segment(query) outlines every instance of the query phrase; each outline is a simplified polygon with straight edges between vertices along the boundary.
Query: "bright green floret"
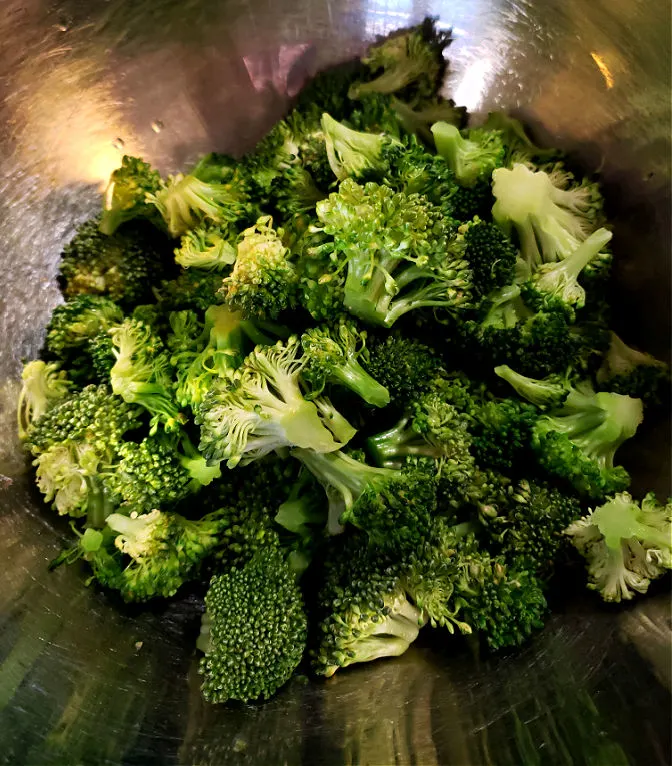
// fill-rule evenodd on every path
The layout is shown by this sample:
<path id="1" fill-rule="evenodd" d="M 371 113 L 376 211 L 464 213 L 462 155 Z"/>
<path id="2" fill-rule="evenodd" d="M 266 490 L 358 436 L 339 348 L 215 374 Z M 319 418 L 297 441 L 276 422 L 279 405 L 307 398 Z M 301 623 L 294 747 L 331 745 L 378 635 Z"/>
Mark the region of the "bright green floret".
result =
<path id="1" fill-rule="evenodd" d="M 241 311 L 245 317 L 276 318 L 280 312 L 292 305 L 297 277 L 295 267 L 289 258 L 289 252 L 282 242 L 282 230 L 276 231 L 272 226 L 272 217 L 263 215 L 254 226 L 245 230 L 238 244 L 236 260 L 232 272 L 224 281 L 220 292 L 225 302 L 232 308 Z"/>
<path id="2" fill-rule="evenodd" d="M 49 363 L 39 360 L 34 360 L 26 364 L 22 371 L 22 386 L 17 405 L 17 413 L 18 433 L 21 440 L 26 439 L 31 425 L 36 422 L 51 408 L 66 398 L 72 385 L 58 363 Z"/>
<path id="3" fill-rule="evenodd" d="M 359 359 L 365 348 L 366 332 L 360 330 L 351 322 L 342 319 L 334 328 L 323 326 L 309 330 L 300 337 L 306 363 L 301 376 L 309 383 L 313 394 L 320 394 L 328 382 L 339 384 L 357 393 L 364 401 L 377 407 L 385 407 L 390 401 L 389 392 L 373 378 L 360 364 Z"/>
<path id="4" fill-rule="evenodd" d="M 105 297 L 89 295 L 79 295 L 55 308 L 48 326 L 45 343 L 46 351 L 51 355 L 59 359 L 68 361 L 81 354 L 88 341 L 101 332 L 105 332 L 123 321 L 123 313 L 117 304 Z"/>
<path id="5" fill-rule="evenodd" d="M 344 445 L 331 429 L 330 412 L 323 399 L 309 401 L 304 398 L 300 385 L 300 376 L 305 362 L 300 356 L 300 344 L 296 338 L 292 338 L 285 344 L 279 343 L 271 347 L 257 347 L 228 381 L 220 381 L 203 401 L 197 421 L 201 426 L 201 451 L 209 460 L 226 460 L 229 467 L 249 463 L 283 447 L 297 446 L 321 452 L 333 451 Z"/>
<path id="6" fill-rule="evenodd" d="M 456 126 L 443 122 L 438 122 L 431 127 L 438 154 L 446 160 L 459 182 L 465 186 L 469 187 L 482 180 L 490 180 L 494 170 L 504 164 L 505 150 L 501 135 L 496 131 L 476 129 L 461 132 Z"/>
<path id="7" fill-rule="evenodd" d="M 477 217 L 461 226 L 458 231 L 464 244 L 464 254 L 472 272 L 474 289 L 481 295 L 486 295 L 497 289 L 509 284 L 514 281 L 517 252 L 510 241 L 496 224 L 481 220 Z"/>
<path id="8" fill-rule="evenodd" d="M 230 268 L 236 260 L 236 249 L 231 243 L 231 233 L 219 226 L 205 224 L 185 233 L 181 238 L 180 247 L 175 250 L 175 260 L 178 265 L 186 269 L 191 268 L 218 271 L 224 271 Z"/>
<path id="9" fill-rule="evenodd" d="M 100 223 L 100 229 L 103 234 L 110 235 L 114 233 L 122 223 L 138 218 L 154 219 L 155 215 L 155 209 L 147 200 L 147 196 L 156 193 L 161 183 L 161 179 L 157 171 L 153 170 L 149 164 L 138 158 L 125 155 L 122 159 L 122 165 L 112 173 L 105 193 L 103 211 Z"/>
<path id="10" fill-rule="evenodd" d="M 652 492 L 639 503 L 627 493 L 619 493 L 586 516 L 570 525 L 566 531 L 573 544 L 586 560 L 590 580 L 589 587 L 598 591 L 604 600 L 617 602 L 632 599 L 636 592 L 645 594 L 651 581 L 664 575 L 666 571 L 672 568 L 672 500 L 661 506 Z"/>
<path id="11" fill-rule="evenodd" d="M 202 692 L 207 701 L 217 703 L 233 699 L 248 701 L 270 697 L 288 681 L 303 656 L 307 638 L 307 621 L 302 596 L 290 567 L 277 549 L 270 549 L 259 554 L 243 567 L 215 576 L 212 580 L 205 598 L 206 609 L 198 645 L 206 655 L 201 661 L 199 671 L 203 677 Z"/>

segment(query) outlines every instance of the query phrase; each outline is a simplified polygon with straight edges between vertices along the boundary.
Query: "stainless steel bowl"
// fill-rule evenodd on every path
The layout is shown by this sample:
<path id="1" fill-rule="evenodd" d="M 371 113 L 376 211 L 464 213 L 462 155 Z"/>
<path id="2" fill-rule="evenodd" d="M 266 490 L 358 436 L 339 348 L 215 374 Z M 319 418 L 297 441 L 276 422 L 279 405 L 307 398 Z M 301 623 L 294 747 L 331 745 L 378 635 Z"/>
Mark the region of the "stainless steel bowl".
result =
<path id="1" fill-rule="evenodd" d="M 669 359 L 670 295 L 670 3 L 641 0 L 461 0 L 428 2 L 405 0 L 235 0 L 216 3 L 195 0 L 4 0 L 0 17 L 0 245 L 0 426 L 0 473 L 6 475 L 0 495 L 0 761 L 13 764 L 371 764 L 665 764 L 670 756 L 670 609 L 665 593 L 616 613 L 574 588 L 536 640 L 517 654 L 482 657 L 466 644 L 435 633 L 400 659 L 346 671 L 326 683 L 296 679 L 268 705 L 209 708 L 200 701 L 192 647 L 198 621 L 198 607 L 188 596 L 148 611 L 135 610 L 83 585 L 85 573 L 72 567 L 48 575 L 46 567 L 69 530 L 42 507 L 27 478 L 25 461 L 14 436 L 14 404 L 21 361 L 38 353 L 49 312 L 59 300 L 55 279 L 59 251 L 78 223 L 97 209 L 102 184 L 124 152 L 142 154 L 164 171 L 174 171 L 211 148 L 232 152 L 249 149 L 281 113 L 306 76 L 327 64 L 355 56 L 374 37 L 434 14 L 455 32 L 447 91 L 477 115 L 496 107 L 524 115 L 544 141 L 568 148 L 585 167 L 601 171 L 616 229 L 615 322 L 627 340 Z M 625 454 L 638 486 L 669 493 L 669 422 L 649 423 Z"/>

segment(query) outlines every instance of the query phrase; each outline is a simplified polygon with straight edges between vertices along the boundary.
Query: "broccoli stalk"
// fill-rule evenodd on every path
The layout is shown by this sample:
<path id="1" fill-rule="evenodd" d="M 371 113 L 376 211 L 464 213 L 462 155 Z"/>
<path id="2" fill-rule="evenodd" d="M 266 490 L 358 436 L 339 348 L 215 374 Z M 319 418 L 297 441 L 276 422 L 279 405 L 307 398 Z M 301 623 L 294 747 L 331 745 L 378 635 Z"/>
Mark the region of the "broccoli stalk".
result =
<path id="1" fill-rule="evenodd" d="M 493 171 L 504 164 L 505 150 L 501 136 L 497 131 L 475 130 L 466 131 L 469 136 L 465 138 L 456 126 L 443 122 L 438 122 L 431 127 L 438 154 L 447 161 L 459 182 L 465 186 L 470 187 L 480 180 L 484 179 L 489 181 Z"/>
<path id="2" fill-rule="evenodd" d="M 38 421 L 47 411 L 65 398 L 68 394 L 72 384 L 67 378 L 66 372 L 60 369 L 59 363 L 49 363 L 39 360 L 34 360 L 26 364 L 22 371 L 22 385 L 17 404 L 18 437 L 24 441 L 27 437 L 31 424 Z"/>
<path id="3" fill-rule="evenodd" d="M 534 379 L 523 375 L 515 371 L 505 364 L 494 368 L 495 373 L 513 387 L 520 396 L 540 408 L 554 408 L 561 407 L 574 391 L 566 378 L 551 377 L 544 379 Z"/>
<path id="4" fill-rule="evenodd" d="M 639 505 L 628 493 L 619 493 L 583 518 L 570 525 L 566 530 L 573 544 L 585 559 L 590 577 L 589 587 L 600 592 L 605 601 L 618 601 L 631 599 L 636 592 L 643 593 L 647 591 L 651 580 L 660 577 L 672 567 L 672 501 L 663 506 L 659 504 L 653 493 L 648 494 Z"/>

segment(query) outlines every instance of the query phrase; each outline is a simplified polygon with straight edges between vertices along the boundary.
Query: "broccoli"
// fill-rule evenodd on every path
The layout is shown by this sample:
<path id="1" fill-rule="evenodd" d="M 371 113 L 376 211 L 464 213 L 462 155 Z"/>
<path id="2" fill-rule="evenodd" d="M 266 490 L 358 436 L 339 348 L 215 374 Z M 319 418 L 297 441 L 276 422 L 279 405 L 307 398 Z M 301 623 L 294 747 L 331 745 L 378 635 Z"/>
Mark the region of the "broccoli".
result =
<path id="1" fill-rule="evenodd" d="M 111 333 L 103 331 L 97 334 L 90 339 L 86 345 L 86 355 L 90 363 L 90 367 L 87 371 L 95 382 L 109 384 L 111 370 L 115 363 L 114 348 Z"/>
<path id="2" fill-rule="evenodd" d="M 278 343 L 272 347 L 257 347 L 227 381 L 221 380 L 204 399 L 197 417 L 201 430 L 200 450 L 210 460 L 225 460 L 230 468 L 240 464 L 244 465 L 282 447 L 298 446 L 322 452 L 337 450 L 342 444 L 335 440 L 328 420 L 323 419 L 319 400 L 309 401 L 303 397 L 299 380 L 305 361 L 299 356 L 300 344 L 296 338 L 290 338 L 286 344 Z"/>
<path id="3" fill-rule="evenodd" d="M 236 170 L 230 169 L 228 177 L 217 180 L 203 180 L 193 173 L 186 175 L 179 174 L 169 177 L 167 184 L 162 182 L 160 188 L 153 193 L 147 195 L 147 201 L 156 206 L 164 220 L 169 233 L 173 237 L 178 237 L 205 222 L 210 222 L 215 224 L 234 223 L 240 220 L 245 220 L 251 215 L 253 207 L 250 201 L 248 186 L 242 174 Z"/>
<path id="4" fill-rule="evenodd" d="M 567 376 L 550 376 L 544 379 L 534 379 L 521 374 L 506 365 L 501 365 L 494 369 L 495 374 L 513 387 L 517 394 L 539 408 L 546 409 L 553 409 L 561 407 L 566 403 L 572 389 L 571 383 Z"/>
<path id="5" fill-rule="evenodd" d="M 236 251 L 230 241 L 231 233 L 219 225 L 203 224 L 194 229 L 183 234 L 179 248 L 175 249 L 175 260 L 178 265 L 186 269 L 191 268 L 219 271 L 228 270 L 234 263 L 236 259 Z"/>
<path id="6" fill-rule="evenodd" d="M 533 380 L 526 383 L 521 376 L 506 375 L 519 393 L 529 399 L 539 398 L 546 391 L 551 402 L 564 395 L 564 401 L 539 417 L 532 429 L 532 448 L 541 467 L 552 475 L 565 480 L 578 492 L 599 499 L 608 494 L 624 490 L 629 485 L 629 476 L 623 467 L 614 465 L 615 454 L 620 445 L 634 435 L 643 417 L 642 400 L 608 392 L 595 393 L 589 382 L 567 387 L 566 395 L 559 387 L 543 385 Z"/>
<path id="7" fill-rule="evenodd" d="M 22 385 L 17 404 L 17 420 L 19 437 L 24 441 L 27 437 L 31 425 L 36 422 L 51 408 L 67 397 L 72 384 L 68 379 L 65 371 L 61 369 L 59 364 L 54 362 L 49 363 L 39 360 L 34 360 L 26 364 L 22 371 Z"/>
<path id="8" fill-rule="evenodd" d="M 438 152 L 448 163 L 460 184 L 469 187 L 473 186 L 479 181 L 489 181 L 494 170 L 504 165 L 505 149 L 501 135 L 497 131 L 478 129 L 472 129 L 462 132 L 455 126 L 444 122 L 437 122 L 431 129 Z"/>
<path id="9" fill-rule="evenodd" d="M 465 309 L 471 302 L 471 274 L 466 261 L 458 251 L 454 256 L 450 250 L 453 226 L 420 195 L 399 193 L 371 182 L 362 186 L 349 179 L 340 184 L 339 191 L 317 205 L 317 213 L 325 232 L 334 238 L 333 247 L 347 263 L 347 274 L 344 291 L 344 302 L 347 309 L 356 316 L 370 323 L 390 327 L 407 312 L 424 307 L 440 308 L 451 312 Z"/>
<path id="10" fill-rule="evenodd" d="M 308 449 L 295 448 L 291 454 L 298 459 L 324 487 L 329 501 L 328 529 L 332 534 L 340 532 L 341 525 L 349 523 L 365 531 L 373 543 L 381 547 L 407 549 L 422 540 L 428 534 L 436 504 L 436 488 L 430 473 L 422 467 L 412 466 L 403 470 L 372 467 L 342 452 L 318 453 Z"/>
<path id="11" fill-rule="evenodd" d="M 643 593 L 647 591 L 651 580 L 661 577 L 666 571 L 672 568 L 672 500 L 661 506 L 653 493 L 649 493 L 639 504 L 626 492 L 616 495 L 583 518 L 569 525 L 566 531 L 574 545 L 586 561 L 590 579 L 589 587 L 598 591 L 605 601 L 619 601 L 632 599 L 636 592 Z"/>
<path id="12" fill-rule="evenodd" d="M 123 307 L 135 306 L 151 295 L 151 286 L 157 279 L 161 271 L 163 251 L 161 234 L 147 224 L 133 222 L 125 225 L 111 235 L 104 235 L 99 228 L 99 219 L 91 219 L 79 226 L 74 237 L 64 248 L 60 264 L 60 278 L 65 298 L 72 298 L 81 294 L 106 296 Z"/>
<path id="13" fill-rule="evenodd" d="M 251 179 L 254 190 L 264 203 L 272 192 L 273 184 L 282 171 L 294 163 L 298 153 L 297 139 L 290 124 L 291 118 L 277 123 L 270 131 L 257 145 L 254 150 L 243 158 L 240 166 L 244 175 Z"/>
<path id="14" fill-rule="evenodd" d="M 511 243 L 496 224 L 484 221 L 477 217 L 462 225 L 458 231 L 464 243 L 464 255 L 472 272 L 474 290 L 478 295 L 484 296 L 513 282 L 517 257 L 517 252 Z"/>
<path id="15" fill-rule="evenodd" d="M 222 276 L 219 272 L 192 268 L 183 270 L 176 279 L 162 281 L 156 291 L 159 308 L 165 311 L 175 311 L 193 309 L 204 311 L 213 304 L 220 303 L 221 299 L 218 293 L 222 285 Z"/>
<path id="16" fill-rule="evenodd" d="M 500 134 L 506 149 L 506 160 L 505 164 L 508 168 L 515 163 L 547 162 L 556 161 L 561 153 L 555 148 L 544 149 L 536 145 L 528 134 L 526 127 L 518 120 L 502 112 L 491 112 L 481 127 L 482 131 L 495 131 Z"/>
<path id="17" fill-rule="evenodd" d="M 401 124 L 397 107 L 401 102 L 389 95 L 374 93 L 363 96 L 357 103 L 347 119 L 348 126 L 358 131 L 383 134 L 396 138 L 401 138 Z M 403 107 L 412 112 L 410 108 L 404 103 Z"/>
<path id="18" fill-rule="evenodd" d="M 124 155 L 121 167 L 112 172 L 104 197 L 104 203 L 102 215 L 99 226 L 102 233 L 106 235 L 112 235 L 122 223 L 138 218 L 144 218 L 154 221 L 155 217 L 155 210 L 146 197 L 157 192 L 161 183 L 161 177 L 149 164 L 138 158 Z"/>
<path id="19" fill-rule="evenodd" d="M 272 228 L 272 217 L 263 215 L 257 221 L 255 225 L 245 230 L 237 248 L 237 257 L 231 274 L 224 279 L 220 292 L 228 305 L 235 309 L 240 310 L 245 317 L 276 318 L 280 312 L 292 305 L 294 298 L 294 290 L 297 278 L 295 267 L 289 259 L 289 252 L 282 242 L 282 230 L 277 231 Z"/>
<path id="20" fill-rule="evenodd" d="M 610 332 L 610 343 L 601 367 L 597 372 L 597 381 L 599 386 L 614 392 L 640 398 L 648 405 L 668 404 L 670 400 L 670 374 L 669 367 L 649 354 L 630 347 L 614 333 Z"/>
<path id="21" fill-rule="evenodd" d="M 442 84 L 446 66 L 443 52 L 452 40 L 451 33 L 438 31 L 433 20 L 427 17 L 422 24 L 389 38 L 370 48 L 367 56 L 362 59 L 362 63 L 368 68 L 373 79 L 353 83 L 349 91 L 349 96 L 355 99 L 370 93 L 395 94 L 412 104 L 420 101 L 435 98 Z"/>
<path id="22" fill-rule="evenodd" d="M 205 599 L 205 610 L 198 646 L 204 653 L 199 669 L 203 679 L 202 692 L 207 701 L 217 703 L 233 699 L 248 701 L 270 697 L 287 682 L 303 657 L 307 638 L 307 621 L 302 596 L 292 572 L 279 550 L 271 548 L 258 554 L 244 566 L 212 577 Z"/>
<path id="23" fill-rule="evenodd" d="M 328 510 L 323 491 L 308 471 L 301 471 L 286 500 L 279 505 L 273 521 L 281 528 L 279 537 L 285 548 L 289 550 L 288 559 L 290 566 L 297 576 L 302 574 L 309 566 L 316 552 L 324 541 L 328 518 Z"/>
<path id="24" fill-rule="evenodd" d="M 123 321 L 123 313 L 117 304 L 105 297 L 89 295 L 79 295 L 55 308 L 47 328 L 45 343 L 45 350 L 52 357 L 69 363 L 81 356 L 88 341 L 98 334 L 118 325 Z"/>
<path id="25" fill-rule="evenodd" d="M 597 203 L 591 198 L 591 187 L 576 185 L 566 188 L 556 185 L 553 177 L 543 171 L 534 172 L 523 164 L 514 164 L 513 169 L 499 168 L 493 172 L 493 191 L 496 201 L 492 211 L 494 219 L 507 233 L 515 229 L 518 236 L 522 256 L 532 271 L 544 264 L 562 260 L 576 251 L 581 243 L 595 230 L 596 205 L 601 207 L 601 200 Z M 601 254 L 601 258 L 608 258 L 607 254 Z"/>
<path id="26" fill-rule="evenodd" d="M 466 109 L 455 105 L 454 101 L 437 97 L 423 102 L 413 108 L 408 104 L 392 96 L 391 103 L 396 120 L 408 134 L 417 136 L 421 141 L 431 147 L 435 146 L 434 137 L 431 131 L 431 127 L 434 123 L 443 122 L 460 127 L 466 120 Z M 389 127 L 383 132 L 390 132 Z"/>
<path id="27" fill-rule="evenodd" d="M 368 403 L 378 407 L 385 407 L 390 401 L 389 392 L 372 378 L 360 364 L 359 359 L 365 348 L 366 332 L 360 330 L 351 322 L 341 319 L 333 329 L 324 326 L 310 329 L 303 334 L 301 341 L 306 362 L 302 374 L 303 379 L 309 383 L 312 395 L 319 395 L 329 381 L 345 386 L 355 392 Z"/>
<path id="28" fill-rule="evenodd" d="M 290 218 L 294 215 L 313 211 L 317 202 L 326 197 L 326 193 L 319 188 L 310 172 L 304 167 L 297 165 L 291 165 L 281 171 L 272 182 L 271 193 L 274 205 L 283 218 Z"/>

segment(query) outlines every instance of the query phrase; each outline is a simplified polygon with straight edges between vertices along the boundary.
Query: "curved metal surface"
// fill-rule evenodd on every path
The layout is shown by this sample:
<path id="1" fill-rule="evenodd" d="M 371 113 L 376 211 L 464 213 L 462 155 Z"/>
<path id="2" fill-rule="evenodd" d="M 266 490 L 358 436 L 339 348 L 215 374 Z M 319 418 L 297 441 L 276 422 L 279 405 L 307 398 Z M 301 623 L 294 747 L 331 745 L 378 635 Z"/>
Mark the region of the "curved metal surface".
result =
<path id="1" fill-rule="evenodd" d="M 58 254 L 76 224 L 97 208 L 101 185 L 125 152 L 143 154 L 163 171 L 175 171 L 204 150 L 245 151 L 281 113 L 307 74 L 329 63 L 355 56 L 371 38 L 433 14 L 455 30 L 447 90 L 477 114 L 494 107 L 522 112 L 545 140 L 568 148 L 586 166 L 601 170 L 616 225 L 616 321 L 627 339 L 669 359 L 670 4 L 640 0 L 462 0 L 426 2 L 419 0 L 235 0 L 215 4 L 199 0 L 5 0 L 0 18 L 0 234 L 2 270 L 0 308 L 0 472 L 13 481 L 0 494 L 0 548 L 4 571 L 0 596 L 0 761 L 13 764 L 370 764 L 664 764 L 670 757 L 670 607 L 665 592 L 617 613 L 584 596 L 562 597 L 551 621 L 534 643 L 512 656 L 479 657 L 469 645 L 434 634 L 401 659 L 351 670 L 323 684 L 298 678 L 268 705 L 212 708 L 200 701 L 192 647 L 200 615 L 194 594 L 149 611 L 133 610 L 84 585 L 83 570 L 45 571 L 68 529 L 44 510 L 27 482 L 25 463 L 14 439 L 13 408 L 21 359 L 37 354 L 50 310 L 59 300 L 55 279 Z M 669 422 L 651 424 L 627 453 L 639 486 L 669 491 Z"/>

